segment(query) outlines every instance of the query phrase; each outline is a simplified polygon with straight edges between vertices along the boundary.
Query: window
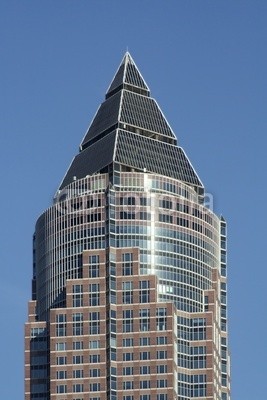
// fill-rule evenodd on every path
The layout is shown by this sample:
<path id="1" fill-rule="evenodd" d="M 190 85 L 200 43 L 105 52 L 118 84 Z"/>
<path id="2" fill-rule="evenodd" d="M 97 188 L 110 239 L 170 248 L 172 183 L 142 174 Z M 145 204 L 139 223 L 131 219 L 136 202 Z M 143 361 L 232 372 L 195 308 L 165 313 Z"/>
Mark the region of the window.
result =
<path id="1" fill-rule="evenodd" d="M 123 332 L 132 332 L 133 330 L 133 310 L 123 310 Z"/>
<path id="2" fill-rule="evenodd" d="M 88 386 L 90 386 L 90 390 L 91 392 L 96 391 L 100 391 L 100 383 L 92 383 Z"/>
<path id="3" fill-rule="evenodd" d="M 133 254 L 131 253 L 124 253 L 123 255 L 123 259 L 122 274 L 125 276 L 134 274 L 133 273 Z"/>
<path id="4" fill-rule="evenodd" d="M 127 367 L 123 367 L 123 375 L 133 375 L 133 367 L 129 367 L 131 366 Z"/>
<path id="5" fill-rule="evenodd" d="M 139 340 L 139 345 L 142 346 L 149 346 L 150 344 L 150 337 L 141 337 Z"/>
<path id="6" fill-rule="evenodd" d="M 90 377 L 100 377 L 100 369 L 90 369 L 89 372 Z"/>
<path id="7" fill-rule="evenodd" d="M 57 314 L 56 317 L 56 336 L 60 337 L 61 336 L 66 336 L 66 314 Z"/>
<path id="8" fill-rule="evenodd" d="M 149 303 L 150 301 L 150 291 L 149 286 L 150 288 L 150 282 L 148 281 L 140 281 L 139 284 L 139 302 L 142 303 Z"/>
<path id="9" fill-rule="evenodd" d="M 139 314 L 139 325 L 140 331 L 148 331 L 150 328 L 150 310 L 148 309 L 140 309 Z"/>
<path id="10" fill-rule="evenodd" d="M 165 350 L 159 350 L 161 351 L 157 351 L 157 359 L 166 359 L 167 357 L 167 351 Z"/>
<path id="11" fill-rule="evenodd" d="M 89 334 L 93 335 L 98 334 L 100 334 L 100 321 L 90 321 L 89 324 Z"/>
<path id="12" fill-rule="evenodd" d="M 98 340 L 91 340 L 93 341 L 89 341 L 89 348 L 91 349 L 95 349 L 100 347 L 100 341 Z"/>
<path id="13" fill-rule="evenodd" d="M 73 358 L 73 364 L 79 364 L 83 363 L 83 356 L 81 355 L 74 355 Z"/>
<path id="14" fill-rule="evenodd" d="M 167 365 L 163 364 L 165 365 L 157 365 L 157 374 L 160 374 L 167 373 Z"/>
<path id="15" fill-rule="evenodd" d="M 100 361 L 100 355 L 96 354 L 98 355 L 90 355 L 89 358 L 89 362 L 92 363 L 99 363 Z"/>
<path id="16" fill-rule="evenodd" d="M 73 288 L 73 307 L 82 307 L 83 305 L 83 286 L 81 285 L 73 285 L 72 290 Z"/>
<path id="17" fill-rule="evenodd" d="M 89 287 L 89 305 L 92 306 L 98 306 L 99 304 L 100 297 L 99 292 L 99 284 L 90 284 Z"/>
<path id="18" fill-rule="evenodd" d="M 172 206 L 172 201 L 164 199 L 160 200 L 159 201 L 159 207 L 161 208 L 172 209 L 173 205 Z"/>
<path id="19" fill-rule="evenodd" d="M 157 345 L 162 345 L 167 344 L 167 337 L 165 336 L 159 336 L 161 337 L 157 337 Z"/>
<path id="20" fill-rule="evenodd" d="M 148 394 L 142 394 L 144 395 L 140 395 L 139 399 L 142 400 L 150 400 L 150 395 Z"/>
<path id="21" fill-rule="evenodd" d="M 83 335 L 83 314 L 81 313 L 76 313 L 72 315 L 73 325 L 73 334 L 74 336 Z"/>
<path id="22" fill-rule="evenodd" d="M 136 198 L 127 194 L 126 193 L 124 197 L 120 197 L 120 205 L 135 205 L 136 203 Z"/>
<path id="23" fill-rule="evenodd" d="M 146 366 L 141 366 L 140 369 L 140 375 L 143 375 L 150 374 L 150 366 L 148 366 L 144 365 Z"/>
<path id="24" fill-rule="evenodd" d="M 133 352 L 126 352 L 128 353 L 123 353 L 123 361 L 132 361 L 133 359 Z"/>
<path id="25" fill-rule="evenodd" d="M 58 342 L 60 343 L 56 343 L 56 351 L 65 351 L 66 349 L 66 343 L 64 342 Z"/>
<path id="26" fill-rule="evenodd" d="M 123 382 L 123 390 L 129 390 L 134 388 L 133 381 L 127 381 Z"/>
<path id="27" fill-rule="evenodd" d="M 206 368 L 206 346 L 196 346 L 191 348 L 191 356 L 192 354 L 191 361 L 191 368 L 194 369 L 202 368 Z"/>
<path id="28" fill-rule="evenodd" d="M 162 394 L 157 394 L 157 400 L 168 400 L 168 395 L 164 393 L 160 393 Z"/>
<path id="29" fill-rule="evenodd" d="M 67 393 L 67 385 L 57 385 L 57 393 L 60 393 L 58 394 L 63 393 Z"/>
<path id="30" fill-rule="evenodd" d="M 123 294 L 122 292 L 123 298 L 123 304 L 132 304 L 133 302 L 133 283 L 129 281 L 125 282 L 122 282 L 122 286 Z"/>
<path id="31" fill-rule="evenodd" d="M 168 214 L 159 214 L 159 222 L 172 223 L 173 223 L 173 216 Z"/>
<path id="32" fill-rule="evenodd" d="M 135 212 L 130 212 L 120 211 L 120 219 L 135 219 Z"/>
<path id="33" fill-rule="evenodd" d="M 140 389 L 149 389 L 150 387 L 150 380 L 142 380 L 144 381 L 140 381 Z"/>
<path id="34" fill-rule="evenodd" d="M 140 360 L 149 360 L 150 358 L 150 352 L 144 351 L 146 352 L 140 352 Z"/>
<path id="35" fill-rule="evenodd" d="M 73 343 L 73 350 L 82 350 L 83 348 L 83 342 L 81 341 L 76 341 L 74 342 Z"/>
<path id="36" fill-rule="evenodd" d="M 182 227 L 187 227 L 188 229 L 189 225 L 189 221 L 187 219 L 181 218 L 178 217 L 177 220 L 177 225 L 184 226 Z"/>
<path id="37" fill-rule="evenodd" d="M 167 328 L 167 317 L 166 308 L 157 308 L 157 312 L 156 313 L 157 319 L 156 324 L 157 326 L 157 330 L 166 330 Z"/>
<path id="38" fill-rule="evenodd" d="M 192 326 L 191 331 L 191 339 L 189 340 L 205 340 L 206 338 L 206 320 L 203 318 L 193 318 L 191 321 Z"/>
<path id="39" fill-rule="evenodd" d="M 73 378 L 83 378 L 84 374 L 83 375 L 83 370 L 73 370 Z"/>
<path id="40" fill-rule="evenodd" d="M 57 365 L 63 365 L 67 364 L 67 357 L 65 356 L 60 356 L 62 357 L 57 357 Z"/>
<path id="41" fill-rule="evenodd" d="M 133 338 L 127 338 L 123 339 L 123 347 L 132 347 L 133 345 Z"/>
<path id="42" fill-rule="evenodd" d="M 74 393 L 83 392 L 83 384 L 74 384 L 73 387 L 73 391 Z"/>
<path id="43" fill-rule="evenodd" d="M 91 255 L 93 256 L 89 256 L 89 277 L 92 278 L 99 277 L 99 255 Z"/>
<path id="44" fill-rule="evenodd" d="M 67 379 L 67 371 L 65 370 L 58 370 L 60 371 L 56 371 L 56 378 L 59 379 Z"/>
<path id="45" fill-rule="evenodd" d="M 157 388 L 160 388 L 167 387 L 167 379 L 159 379 L 161 380 L 157 380 Z"/>

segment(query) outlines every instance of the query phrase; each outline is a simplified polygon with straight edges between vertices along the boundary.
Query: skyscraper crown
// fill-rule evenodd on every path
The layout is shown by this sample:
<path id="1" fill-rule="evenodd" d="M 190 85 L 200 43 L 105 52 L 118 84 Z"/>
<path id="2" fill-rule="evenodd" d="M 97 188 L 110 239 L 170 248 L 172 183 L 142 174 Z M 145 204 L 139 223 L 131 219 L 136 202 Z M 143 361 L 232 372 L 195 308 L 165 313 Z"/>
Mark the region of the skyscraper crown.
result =
<path id="1" fill-rule="evenodd" d="M 195 187 L 199 193 L 203 190 L 203 186 L 182 148 L 177 146 L 177 140 L 175 135 L 157 103 L 150 95 L 150 91 L 145 81 L 129 53 L 127 51 L 107 91 L 104 102 L 99 107 L 80 145 L 80 152 L 74 159 L 61 184 L 60 189 L 71 183 L 74 178 L 79 179 L 92 174 L 111 170 L 114 162 L 132 170 L 152 172 L 179 179 Z"/>

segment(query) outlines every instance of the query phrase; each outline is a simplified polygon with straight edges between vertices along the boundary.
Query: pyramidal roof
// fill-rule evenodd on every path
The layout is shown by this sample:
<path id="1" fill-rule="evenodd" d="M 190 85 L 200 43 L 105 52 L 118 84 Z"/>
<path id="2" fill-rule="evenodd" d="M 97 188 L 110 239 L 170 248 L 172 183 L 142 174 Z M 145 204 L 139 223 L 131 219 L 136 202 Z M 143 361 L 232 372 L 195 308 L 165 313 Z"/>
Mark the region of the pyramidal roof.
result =
<path id="1" fill-rule="evenodd" d="M 177 140 L 175 135 L 159 107 L 155 99 L 151 98 L 149 89 L 136 65 L 127 51 L 106 93 L 105 100 L 100 106 L 81 143 L 80 149 L 83 150 L 93 143 L 109 131 L 118 128 L 119 126 L 123 127 L 127 126 L 131 131 L 138 130 L 144 135 L 155 136 L 160 137 L 162 141 L 167 141 L 176 145 Z"/>
<path id="2" fill-rule="evenodd" d="M 175 135 L 157 103 L 150 95 L 150 90 L 129 53 L 127 51 L 107 91 L 105 99 L 98 109 L 82 141 L 79 154 L 74 158 L 60 186 L 60 190 L 69 184 L 74 180 L 97 173 L 113 170 L 113 163 L 120 164 L 124 170 L 128 168 L 132 170 L 150 172 L 178 179 L 194 187 L 199 193 L 203 190 L 203 186 L 182 148 L 177 146 L 177 140 Z"/>
<path id="3" fill-rule="evenodd" d="M 110 97 L 113 94 L 117 91 L 123 88 L 128 89 L 136 90 L 136 91 L 145 95 L 149 95 L 149 89 L 145 81 L 133 60 L 129 53 L 130 52 L 126 52 L 120 65 L 108 89 L 106 94 L 106 98 Z"/>

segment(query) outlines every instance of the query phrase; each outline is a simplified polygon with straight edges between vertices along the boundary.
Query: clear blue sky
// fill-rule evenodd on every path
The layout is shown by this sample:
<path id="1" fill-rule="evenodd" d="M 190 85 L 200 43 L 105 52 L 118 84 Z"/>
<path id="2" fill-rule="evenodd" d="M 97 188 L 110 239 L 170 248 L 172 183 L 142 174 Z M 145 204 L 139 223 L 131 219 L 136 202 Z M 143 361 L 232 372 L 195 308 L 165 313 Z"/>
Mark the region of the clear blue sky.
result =
<path id="1" fill-rule="evenodd" d="M 0 251 L 1 359 L 0 399 L 23 400 L 23 325 L 27 317 L 27 303 L 31 294 L 32 235 L 37 216 L 51 204 L 51 199 L 67 168 L 127 48 L 132 55 L 178 138 L 209 192 L 213 193 L 216 212 L 224 214 L 229 226 L 229 285 L 230 335 L 232 359 L 232 399 L 237 400 L 262 399 L 267 390 L 266 367 L 266 332 L 267 328 L 266 295 L 267 264 L 264 255 L 267 246 L 266 233 L 267 220 L 265 206 L 267 195 L 266 183 L 267 85 L 267 0 L 261 0 L 105 0 L 40 0 L 0 0 L 0 146 L 1 196 Z"/>

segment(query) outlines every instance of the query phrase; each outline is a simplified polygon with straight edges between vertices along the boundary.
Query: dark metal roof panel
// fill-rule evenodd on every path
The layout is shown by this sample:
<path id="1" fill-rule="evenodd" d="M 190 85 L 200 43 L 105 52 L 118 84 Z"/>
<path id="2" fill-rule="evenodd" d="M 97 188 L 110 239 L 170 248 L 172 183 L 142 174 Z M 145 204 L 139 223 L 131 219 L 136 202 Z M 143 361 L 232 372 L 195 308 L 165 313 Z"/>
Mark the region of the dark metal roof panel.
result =
<path id="1" fill-rule="evenodd" d="M 121 93 L 119 92 L 114 95 L 108 99 L 103 102 L 99 108 L 85 136 L 82 142 L 81 147 L 90 140 L 98 136 L 102 132 L 118 123 L 119 116 L 119 112 Z"/>
<path id="2" fill-rule="evenodd" d="M 116 135 L 116 131 L 113 131 L 102 139 L 93 144 L 78 154 L 73 160 L 61 184 L 59 189 L 63 188 L 72 182 L 74 178 L 79 179 L 84 177 L 88 175 L 92 175 L 111 163 L 113 159 Z"/>
<path id="3" fill-rule="evenodd" d="M 147 97 L 131 92 L 123 90 L 123 94 L 120 121 L 143 129 L 158 133 L 172 138 L 176 138 L 165 118 L 161 111 L 156 102 L 153 98 Z"/>
<path id="4" fill-rule="evenodd" d="M 118 134 L 115 158 L 115 161 L 125 165 L 143 170 L 145 169 L 149 172 L 154 172 L 166 176 L 175 178 L 194 186 L 203 187 L 201 182 L 185 154 L 182 148 L 166 143 L 155 140 L 128 132 L 120 130 Z"/>

